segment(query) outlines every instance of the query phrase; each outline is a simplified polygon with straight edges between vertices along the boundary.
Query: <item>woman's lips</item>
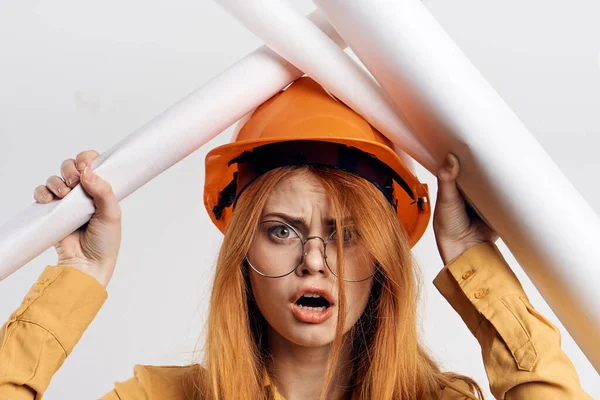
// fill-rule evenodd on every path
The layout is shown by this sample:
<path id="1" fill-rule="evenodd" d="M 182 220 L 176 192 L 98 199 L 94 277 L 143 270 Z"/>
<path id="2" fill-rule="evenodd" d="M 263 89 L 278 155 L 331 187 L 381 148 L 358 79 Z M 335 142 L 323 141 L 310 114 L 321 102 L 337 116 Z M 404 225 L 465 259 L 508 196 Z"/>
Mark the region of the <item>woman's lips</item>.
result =
<path id="1" fill-rule="evenodd" d="M 302 322 L 311 323 L 315 324 L 323 322 L 331 317 L 333 313 L 333 305 L 331 305 L 322 311 L 304 309 L 295 303 L 291 303 L 291 310 L 293 314 L 296 319 Z"/>

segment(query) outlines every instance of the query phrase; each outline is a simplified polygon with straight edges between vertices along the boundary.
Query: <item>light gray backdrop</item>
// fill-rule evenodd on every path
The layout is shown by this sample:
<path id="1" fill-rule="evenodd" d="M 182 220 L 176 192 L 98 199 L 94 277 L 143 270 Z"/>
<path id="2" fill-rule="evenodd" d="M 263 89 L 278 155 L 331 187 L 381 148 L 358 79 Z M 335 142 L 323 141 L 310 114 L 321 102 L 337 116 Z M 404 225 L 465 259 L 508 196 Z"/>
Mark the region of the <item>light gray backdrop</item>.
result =
<path id="1" fill-rule="evenodd" d="M 59 174 L 61 161 L 89 148 L 103 151 L 262 43 L 211 1 L 174 0 L 168 1 L 114 0 L 88 2 L 72 1 L 0 1 L 0 151 L 1 223 L 32 202 L 33 189 L 53 174 Z M 212 226 L 201 202 L 206 151 L 229 140 L 229 130 L 130 196 L 122 202 L 124 231 L 118 267 L 108 288 L 109 298 L 65 364 L 55 376 L 45 398 L 52 400 L 97 398 L 112 388 L 113 382 L 130 378 L 134 364 L 182 364 L 190 362 L 205 320 L 213 268 L 222 235 Z M 595 210 L 600 213 L 599 171 L 600 97 L 600 4 L 594 0 L 534 0 L 524 1 L 427 0 L 425 4 L 524 122 Z M 445 368 L 472 376 L 488 389 L 477 342 L 430 282 L 442 267 L 431 226 L 414 250 L 423 269 L 426 283 L 421 311 L 423 338 Z M 594 398 L 600 398 L 600 378 L 502 243 L 498 244 L 521 280 L 535 307 L 561 328 L 564 348 L 577 367 L 584 387 Z M 0 322 L 4 322 L 46 265 L 57 262 L 54 250 L 50 249 L 0 284 Z M 437 191 L 435 178 L 419 167 L 418 176 L 429 184 L 433 202 Z M 293 2 L 301 13 L 315 9 L 309 0 Z"/>

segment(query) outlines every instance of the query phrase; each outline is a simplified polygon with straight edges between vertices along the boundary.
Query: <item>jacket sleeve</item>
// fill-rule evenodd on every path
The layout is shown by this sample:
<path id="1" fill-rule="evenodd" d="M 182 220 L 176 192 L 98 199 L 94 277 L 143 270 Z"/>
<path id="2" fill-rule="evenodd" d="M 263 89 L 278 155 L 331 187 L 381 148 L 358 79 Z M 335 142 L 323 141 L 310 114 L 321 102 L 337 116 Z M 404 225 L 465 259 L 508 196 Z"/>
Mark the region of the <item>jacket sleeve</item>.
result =
<path id="1" fill-rule="evenodd" d="M 100 400 L 147 400 L 151 399 L 151 394 L 149 390 L 150 383 L 148 373 L 145 367 L 137 364 L 134 368 L 134 376 L 131 378 L 123 382 L 116 382 L 114 388 L 108 393 L 103 396 Z"/>
<path id="2" fill-rule="evenodd" d="M 485 242 L 472 247 L 446 265 L 434 280 L 435 286 L 460 316 L 481 346 L 483 361 L 494 398 L 507 400 L 526 399 L 593 399 L 581 387 L 575 367 L 561 348 L 561 338 L 559 330 L 541 314 L 534 309 L 517 278 L 494 243 Z"/>
<path id="3" fill-rule="evenodd" d="M 201 366 L 197 364 L 185 366 L 163 366 L 141 365 L 134 365 L 134 376 L 127 380 L 122 382 L 116 382 L 114 389 L 102 397 L 100 400 L 179 400 L 185 399 L 190 400 L 198 398 L 198 393 L 197 386 L 199 374 L 203 371 Z"/>
<path id="4" fill-rule="evenodd" d="M 0 400 L 20 400 L 41 399 L 49 384 L 52 377 L 70 353 L 107 298 L 107 291 L 96 279 L 79 270 L 69 266 L 47 266 L 37 281 L 31 288 L 19 308 L 13 312 L 0 331 Z"/>

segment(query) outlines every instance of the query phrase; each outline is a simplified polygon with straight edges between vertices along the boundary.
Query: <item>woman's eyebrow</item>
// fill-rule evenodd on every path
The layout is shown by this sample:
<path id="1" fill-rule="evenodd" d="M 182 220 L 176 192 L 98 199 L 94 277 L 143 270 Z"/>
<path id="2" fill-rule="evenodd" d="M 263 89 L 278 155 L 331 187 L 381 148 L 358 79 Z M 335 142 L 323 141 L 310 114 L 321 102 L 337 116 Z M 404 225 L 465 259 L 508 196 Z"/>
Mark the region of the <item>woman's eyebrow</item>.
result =
<path id="1" fill-rule="evenodd" d="M 270 217 L 277 217 L 283 219 L 291 225 L 296 226 L 301 226 L 308 230 L 308 224 L 305 218 L 301 216 L 299 217 L 292 216 L 284 213 L 278 212 L 272 212 L 264 215 L 263 218 Z M 335 227 L 335 218 L 327 218 L 324 222 L 326 226 L 331 227 Z M 341 222 L 341 225 L 344 226 L 351 224 L 353 218 L 349 217 L 345 217 Z"/>
<path id="2" fill-rule="evenodd" d="M 352 224 L 352 220 L 353 221 L 351 217 L 344 217 L 341 221 L 341 226 L 347 226 Z M 335 218 L 329 218 L 325 220 L 325 225 L 331 227 L 335 226 Z"/>
<path id="3" fill-rule="evenodd" d="M 276 212 L 272 212 L 266 214 L 262 217 L 263 219 L 267 217 L 276 217 L 280 218 L 284 220 L 290 224 L 296 226 L 301 226 L 305 228 L 309 228 L 307 222 L 305 218 L 301 216 L 299 217 L 295 217 L 284 213 Z"/>

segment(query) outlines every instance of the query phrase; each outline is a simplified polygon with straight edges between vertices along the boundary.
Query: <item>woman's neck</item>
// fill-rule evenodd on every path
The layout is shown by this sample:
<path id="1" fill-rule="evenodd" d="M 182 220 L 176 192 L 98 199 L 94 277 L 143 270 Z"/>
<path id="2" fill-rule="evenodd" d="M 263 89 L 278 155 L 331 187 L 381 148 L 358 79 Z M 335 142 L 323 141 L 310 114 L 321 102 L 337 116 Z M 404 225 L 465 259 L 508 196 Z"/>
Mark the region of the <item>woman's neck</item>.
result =
<path id="1" fill-rule="evenodd" d="M 304 399 L 311 400 L 320 398 L 320 393 L 325 383 L 328 359 L 331 345 L 319 347 L 306 347 L 295 344 L 284 338 L 269 327 L 268 332 L 268 349 L 271 356 L 269 363 L 269 372 L 273 381 L 277 384 L 277 389 L 286 400 L 293 400 Z M 335 369 L 325 398 L 338 400 L 349 398 L 348 391 L 343 389 L 349 387 L 352 370 L 352 351 L 350 343 L 342 346 L 336 369 Z"/>

